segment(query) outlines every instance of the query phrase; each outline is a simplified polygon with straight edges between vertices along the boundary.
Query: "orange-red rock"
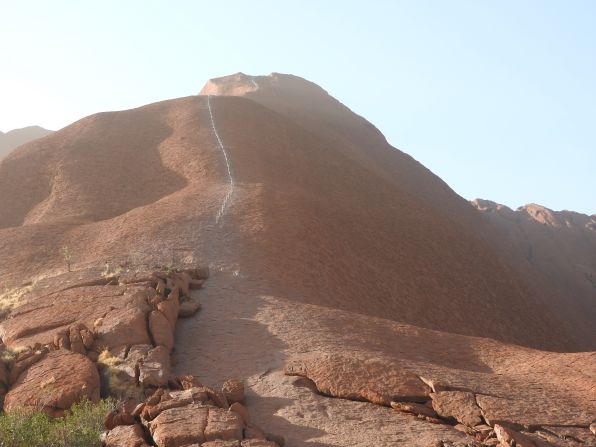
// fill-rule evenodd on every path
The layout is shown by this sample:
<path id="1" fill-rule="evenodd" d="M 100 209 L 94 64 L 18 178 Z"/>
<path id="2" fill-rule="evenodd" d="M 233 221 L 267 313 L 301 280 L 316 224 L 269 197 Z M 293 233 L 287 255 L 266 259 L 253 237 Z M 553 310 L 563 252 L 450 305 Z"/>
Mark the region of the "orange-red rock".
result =
<path id="1" fill-rule="evenodd" d="M 165 347 L 168 352 L 171 352 L 174 346 L 174 336 L 173 329 L 164 314 L 157 310 L 153 310 L 149 316 L 149 327 L 154 341 L 156 345 Z"/>
<path id="2" fill-rule="evenodd" d="M 53 415 L 59 415 L 75 402 L 85 398 L 95 401 L 99 400 L 99 376 L 95 365 L 83 355 L 63 350 L 58 350 L 48 354 L 45 358 L 36 363 L 20 375 L 18 379 L 11 387 L 5 399 L 5 410 L 10 411 L 22 407 L 28 408 L 41 409 Z"/>
<path id="3" fill-rule="evenodd" d="M 286 367 L 286 374 L 303 376 L 313 381 L 319 391 L 325 395 L 356 400 L 366 400 L 381 405 L 390 406 L 392 401 L 401 401 L 424 402 L 429 398 L 430 389 L 419 377 L 409 372 L 396 369 L 394 365 L 384 363 L 382 359 L 373 359 L 363 360 L 338 354 L 320 356 L 307 356 L 289 363 Z"/>
<path id="4" fill-rule="evenodd" d="M 140 425 L 134 424 L 136 425 L 124 425 L 118 426 L 109 431 L 106 437 L 105 443 L 105 447 L 149 447 L 149 444 L 145 440 L 143 431 Z"/>
<path id="5" fill-rule="evenodd" d="M 452 418 L 464 425 L 469 427 L 473 427 L 482 423 L 482 416 L 480 407 L 477 405 L 474 393 L 459 391 L 444 391 L 431 394 L 432 402 L 432 406 L 438 415 L 444 418 Z"/>

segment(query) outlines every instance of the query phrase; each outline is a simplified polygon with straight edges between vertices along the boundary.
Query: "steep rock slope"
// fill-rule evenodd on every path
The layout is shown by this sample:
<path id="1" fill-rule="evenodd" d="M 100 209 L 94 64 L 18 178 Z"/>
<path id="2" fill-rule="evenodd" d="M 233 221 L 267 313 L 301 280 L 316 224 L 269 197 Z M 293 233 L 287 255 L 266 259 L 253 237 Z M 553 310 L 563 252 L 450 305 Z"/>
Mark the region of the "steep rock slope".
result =
<path id="1" fill-rule="evenodd" d="M 135 110 L 98 114 L 82 120 L 46 138 L 23 146 L 0 163 L 0 235 L 4 262 L 1 274 L 17 278 L 34 266 L 53 259 L 55 268 L 60 268 L 60 248 L 67 246 L 78 264 L 150 250 L 156 239 L 206 260 L 235 267 L 242 275 L 259 280 L 274 293 L 293 299 L 450 332 L 484 336 L 548 349 L 582 349 L 593 345 L 590 322 L 568 323 L 565 310 L 555 313 L 553 305 L 482 234 L 491 231 L 470 206 L 430 172 L 387 144 L 375 128 L 303 79 L 276 75 L 282 85 L 274 88 L 260 87 L 263 96 L 288 104 L 301 95 L 308 99 L 303 111 L 299 99 L 292 108 L 301 110 L 299 115 L 277 112 L 247 97 L 190 97 L 153 104 Z M 325 119 L 306 121 L 310 108 L 323 110 Z M 213 220 L 227 195 L 229 199 L 222 221 Z M 393 165 L 402 172 L 413 170 L 410 175 L 391 175 Z M 235 187 L 231 195 L 227 161 Z"/>
<path id="2" fill-rule="evenodd" d="M 0 158 L 1 158 L 17 147 L 32 140 L 41 138 L 53 132 L 38 126 L 30 126 L 20 129 L 15 129 L 5 133 L 0 132 Z"/>
<path id="3" fill-rule="evenodd" d="M 594 304 L 596 300 L 596 215 L 590 216 L 572 211 L 561 211 L 557 212 L 536 204 L 525 205 L 515 210 L 488 200 L 477 199 L 471 202 L 500 232 L 518 248 L 520 255 L 542 273 L 544 278 L 561 296 L 565 296 L 570 306 L 575 308 L 589 320 L 596 321 L 596 310 Z"/>
<path id="4" fill-rule="evenodd" d="M 132 265 L 146 261 L 167 265 L 183 258 L 210 264 L 212 275 L 201 294 L 202 314 L 176 325 L 177 373 L 197 375 L 208 386 L 228 375 L 247 378 L 246 404 L 255 422 L 270 432 L 284 434 L 287 446 L 447 445 L 472 439 L 448 423 L 436 424 L 385 406 L 384 387 L 393 384 L 401 392 L 399 377 L 413 377 L 427 404 L 430 391 L 461 391 L 480 399 L 467 422 L 513 423 L 526 430 L 580 430 L 579 436 L 591 436 L 587 425 L 594 410 L 594 353 L 552 353 L 531 349 L 594 350 L 594 322 L 572 317 L 578 310 L 556 294 L 543 294 L 548 285 L 523 256 L 476 210 L 417 162 L 388 145 L 378 130 L 312 84 L 293 76 L 250 77 L 238 75 L 208 83 L 202 95 L 155 103 L 137 109 L 90 116 L 44 139 L 26 144 L 0 162 L 0 221 L 0 283 L 11 288 L 29 280 L 40 288 L 45 277 L 67 269 L 60 249 L 67 246 L 74 270 L 126 260 Z M 283 367 L 297 364 L 312 382 L 284 375 Z M 400 396 L 390 388 L 387 397 Z"/>

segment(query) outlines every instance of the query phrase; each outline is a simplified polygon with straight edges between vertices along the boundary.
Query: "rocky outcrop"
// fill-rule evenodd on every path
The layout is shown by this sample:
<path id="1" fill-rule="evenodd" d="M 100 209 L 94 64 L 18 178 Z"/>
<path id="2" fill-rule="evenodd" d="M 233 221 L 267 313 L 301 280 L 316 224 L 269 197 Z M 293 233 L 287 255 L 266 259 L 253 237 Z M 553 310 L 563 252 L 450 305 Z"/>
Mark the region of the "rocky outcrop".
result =
<path id="1" fill-rule="evenodd" d="M 131 428 L 123 429 L 118 425 L 114 426 L 114 422 L 129 427 L 134 427 L 135 432 L 141 424 L 158 447 L 207 446 L 220 446 L 233 445 L 237 446 L 278 447 L 277 443 L 271 440 L 267 440 L 261 429 L 250 422 L 247 409 L 236 403 L 229 406 L 225 394 L 230 388 L 230 384 L 234 384 L 235 397 L 242 400 L 244 396 L 240 391 L 240 381 L 234 379 L 227 381 L 220 392 L 201 385 L 198 379 L 191 376 L 183 376 L 173 380 L 170 389 L 159 388 L 142 404 L 138 406 L 132 411 L 123 408 L 106 417 L 106 440 L 120 438 L 123 431 L 128 434 L 132 432 Z"/>
<path id="2" fill-rule="evenodd" d="M 82 398 L 97 400 L 100 395 L 100 375 L 103 387 L 102 394 L 125 395 L 140 389 L 167 385 L 170 374 L 170 355 L 174 345 L 174 330 L 180 304 L 190 300 L 190 282 L 195 280 L 193 287 L 203 283 L 209 273 L 206 269 L 190 268 L 176 272 L 127 270 L 118 275 L 101 273 L 95 269 L 67 273 L 41 281 L 24 297 L 20 306 L 12 310 L 10 318 L 0 323 L 1 349 L 10 355 L 3 355 L 10 360 L 0 363 L 0 396 L 6 395 L 4 408 L 8 411 L 21 407 L 41 408 L 52 415 L 58 415 Z M 156 319 L 160 324 L 151 324 Z"/>
<path id="3" fill-rule="evenodd" d="M 128 270 L 118 274 L 101 273 L 96 269 L 67 273 L 40 281 L 32 291 L 23 298 L 23 304 L 12 311 L 9 319 L 0 323 L 0 335 L 6 349 L 19 352 L 11 363 L 0 368 L 0 392 L 7 392 L 7 410 L 22 405 L 31 405 L 31 399 L 40 397 L 27 395 L 27 387 L 34 389 L 46 380 L 52 380 L 57 394 L 67 390 L 72 379 L 72 388 L 83 384 L 87 392 L 69 395 L 62 400 L 52 395 L 47 406 L 49 412 L 61 412 L 76 400 L 84 396 L 95 399 L 99 396 L 98 378 L 88 374 L 86 370 L 96 371 L 96 362 L 101 376 L 104 394 L 128 395 L 140 389 L 167 385 L 170 374 L 170 355 L 174 345 L 174 333 L 181 303 L 191 302 L 187 316 L 198 309 L 196 298 L 190 298 L 190 283 L 196 289 L 206 278 L 209 272 L 203 268 L 189 268 L 175 272 L 166 272 L 159 270 Z M 65 361 L 55 360 L 58 356 Z"/>
<path id="4" fill-rule="evenodd" d="M 226 380 L 220 391 L 203 385 L 193 376 L 172 377 L 170 356 L 174 347 L 174 337 L 177 318 L 190 316 L 201 307 L 196 298 L 189 293 L 201 287 L 208 276 L 208 270 L 203 268 L 189 268 L 176 271 L 130 271 L 102 276 L 95 270 L 73 272 L 41 282 L 11 314 L 11 318 L 1 323 L 2 349 L 8 362 L 0 361 L 0 396 L 6 394 L 4 409 L 10 411 L 25 408 L 41 409 L 52 416 L 60 416 L 74 403 L 85 398 L 96 402 L 101 396 L 113 395 L 124 401 L 122 407 L 106 416 L 103 442 L 106 447 L 122 446 L 141 447 L 152 445 L 167 447 L 198 445 L 277 446 L 275 442 L 266 439 L 262 431 L 251 423 L 247 410 L 241 403 L 244 399 L 244 383 L 237 379 Z"/>
<path id="5" fill-rule="evenodd" d="M 5 411 L 10 411 L 21 408 L 26 408 L 45 411 L 52 416 L 60 416 L 74 403 L 84 398 L 94 401 L 98 400 L 100 396 L 100 383 L 97 368 L 88 358 L 80 354 L 63 349 L 58 349 L 49 353 L 41 351 L 41 357 L 36 352 L 28 358 L 38 360 L 22 371 L 11 385 L 5 399 L 4 406 Z M 25 360 L 15 363 L 16 368 Z"/>
<path id="6" fill-rule="evenodd" d="M 577 354 L 587 368 L 574 374 L 548 369 L 545 376 L 537 367 L 535 371 L 521 371 L 512 364 L 505 374 L 494 374 L 488 371 L 481 373 L 472 370 L 444 368 L 430 362 L 405 362 L 381 356 L 368 358 L 361 352 L 344 352 L 338 353 L 319 353 L 298 356 L 287 363 L 284 373 L 309 379 L 320 394 L 336 398 L 364 401 L 391 407 L 395 410 L 434 424 L 446 424 L 470 437 L 470 445 L 478 446 L 483 445 L 545 447 L 549 446 L 574 447 L 596 444 L 596 438 L 590 431 L 596 412 L 596 400 L 593 393 L 595 372 L 591 353 Z M 548 364 L 549 358 L 543 354 L 542 361 Z"/>

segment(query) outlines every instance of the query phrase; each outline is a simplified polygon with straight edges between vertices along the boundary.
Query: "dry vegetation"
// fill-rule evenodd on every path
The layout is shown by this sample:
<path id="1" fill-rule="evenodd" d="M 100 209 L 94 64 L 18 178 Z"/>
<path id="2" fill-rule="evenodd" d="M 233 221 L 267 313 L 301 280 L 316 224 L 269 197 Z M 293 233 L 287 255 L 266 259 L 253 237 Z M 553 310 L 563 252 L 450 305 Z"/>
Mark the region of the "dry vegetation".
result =
<path id="1" fill-rule="evenodd" d="M 34 289 L 35 283 L 32 283 L 26 286 L 13 288 L 8 288 L 4 289 L 4 291 L 0 293 L 0 321 L 6 319 L 10 314 L 10 312 L 20 304 L 23 297 L 28 293 Z"/>
<path id="2" fill-rule="evenodd" d="M 87 401 L 83 401 L 72 406 L 63 418 L 52 419 L 43 412 L 18 412 L 4 413 L 0 415 L 0 446 L 21 447 L 88 447 L 101 446 L 100 435 L 102 431 L 102 425 L 105 415 L 114 408 L 114 400 L 108 399 L 94 403 Z"/>

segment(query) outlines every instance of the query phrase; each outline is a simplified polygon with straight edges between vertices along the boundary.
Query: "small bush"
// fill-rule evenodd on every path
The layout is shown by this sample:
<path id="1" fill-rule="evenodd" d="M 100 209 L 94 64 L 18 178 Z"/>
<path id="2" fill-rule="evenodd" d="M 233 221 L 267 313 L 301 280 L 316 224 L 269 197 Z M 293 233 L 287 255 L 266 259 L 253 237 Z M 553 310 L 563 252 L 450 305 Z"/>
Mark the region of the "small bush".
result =
<path id="1" fill-rule="evenodd" d="M 118 368 L 122 360 L 114 356 L 105 348 L 100 354 L 97 361 L 99 367 L 101 386 L 103 392 L 102 397 L 106 397 L 111 396 L 123 401 L 131 398 L 137 400 L 144 400 L 143 390 L 136 385 L 136 381 L 132 379 L 123 371 Z"/>
<path id="2" fill-rule="evenodd" d="M 115 407 L 114 400 L 106 399 L 95 403 L 85 400 L 73 405 L 63 418 L 53 419 L 41 412 L 18 412 L 4 413 L 0 415 L 0 447 L 101 447 L 100 435 L 103 430 L 102 426 L 105 415 Z"/>

